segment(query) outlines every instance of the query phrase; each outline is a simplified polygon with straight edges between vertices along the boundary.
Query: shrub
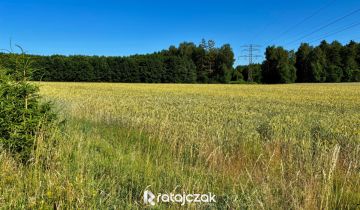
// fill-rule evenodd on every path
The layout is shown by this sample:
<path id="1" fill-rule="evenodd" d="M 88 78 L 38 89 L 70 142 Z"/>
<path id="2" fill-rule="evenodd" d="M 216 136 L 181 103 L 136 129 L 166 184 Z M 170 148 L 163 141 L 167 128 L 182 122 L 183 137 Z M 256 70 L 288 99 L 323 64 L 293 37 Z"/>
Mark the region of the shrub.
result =
<path id="1" fill-rule="evenodd" d="M 39 90 L 37 86 L 28 81 L 33 71 L 30 58 L 22 51 L 22 55 L 18 56 L 11 54 L 12 60 L 11 68 L 4 68 L 0 67 L 0 148 L 7 150 L 17 158 L 25 163 L 31 157 L 31 153 L 36 147 L 35 141 L 38 134 L 46 129 L 56 118 L 56 114 L 52 111 L 52 107 L 49 102 L 45 103 L 40 101 L 41 99 L 38 94 Z"/>

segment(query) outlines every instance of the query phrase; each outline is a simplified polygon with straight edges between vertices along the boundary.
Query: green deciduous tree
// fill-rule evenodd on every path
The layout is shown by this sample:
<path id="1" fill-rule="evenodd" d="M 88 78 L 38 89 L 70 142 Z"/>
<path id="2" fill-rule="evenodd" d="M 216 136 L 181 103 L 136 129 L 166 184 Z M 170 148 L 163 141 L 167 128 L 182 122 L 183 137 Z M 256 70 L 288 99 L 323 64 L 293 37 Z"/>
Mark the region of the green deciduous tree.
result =
<path id="1" fill-rule="evenodd" d="M 307 82 L 322 82 L 326 81 L 326 74 L 325 70 L 326 64 L 326 58 L 324 54 L 321 49 L 317 47 L 310 52 L 308 58 L 308 69 L 309 73 L 307 74 L 307 78 L 308 78 Z"/>
<path id="2" fill-rule="evenodd" d="M 341 52 L 342 62 L 343 76 L 341 80 L 341 81 L 346 82 L 357 81 L 355 80 L 354 79 L 354 74 L 356 75 L 359 68 L 358 64 L 356 60 L 357 56 L 357 44 L 353 41 L 351 41 L 348 45 L 344 46 Z"/>
<path id="3" fill-rule="evenodd" d="M 297 70 L 297 82 L 312 82 L 312 78 L 311 80 L 310 75 L 311 68 L 310 66 L 309 55 L 312 51 L 313 50 L 311 46 L 310 48 L 310 45 L 305 43 L 302 43 L 296 53 L 296 61 L 295 66 Z"/>
<path id="4" fill-rule="evenodd" d="M 263 82 L 268 83 L 290 83 L 295 82 L 296 76 L 296 70 L 294 66 L 294 54 L 283 49 L 285 48 L 272 46 L 267 48 L 265 53 L 266 59 L 262 66 L 262 74 Z"/>
<path id="5" fill-rule="evenodd" d="M 166 69 L 165 75 L 164 82 L 169 83 L 192 83 L 196 82 L 196 68 L 192 61 L 186 58 L 179 57 L 175 56 L 171 56 L 173 57 L 170 57 L 165 61 Z"/>

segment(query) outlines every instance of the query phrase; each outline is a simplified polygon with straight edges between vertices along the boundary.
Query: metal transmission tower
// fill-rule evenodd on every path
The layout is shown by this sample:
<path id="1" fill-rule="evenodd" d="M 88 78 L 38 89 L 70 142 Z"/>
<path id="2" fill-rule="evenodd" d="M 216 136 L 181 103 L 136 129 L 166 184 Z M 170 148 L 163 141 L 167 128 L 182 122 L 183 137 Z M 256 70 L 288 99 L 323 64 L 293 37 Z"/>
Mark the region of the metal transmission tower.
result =
<path id="1" fill-rule="evenodd" d="M 248 45 L 244 45 L 240 47 L 242 48 L 246 48 L 242 51 L 247 53 L 244 55 L 238 56 L 241 57 L 248 59 L 249 63 L 248 69 L 248 81 L 251 82 L 253 81 L 252 72 L 252 65 L 254 60 L 263 56 L 259 55 L 254 53 L 257 53 L 261 50 L 258 48 L 262 47 L 260 45 L 250 44 Z"/>

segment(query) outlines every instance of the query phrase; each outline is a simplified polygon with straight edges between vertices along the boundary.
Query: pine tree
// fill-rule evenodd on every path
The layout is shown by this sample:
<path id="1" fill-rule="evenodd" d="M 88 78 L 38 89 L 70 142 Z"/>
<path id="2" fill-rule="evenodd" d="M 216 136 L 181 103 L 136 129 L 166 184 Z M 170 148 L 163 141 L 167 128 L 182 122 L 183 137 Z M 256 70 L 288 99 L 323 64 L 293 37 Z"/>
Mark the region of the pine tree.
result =
<path id="1" fill-rule="evenodd" d="M 32 67 L 32 61 L 24 52 L 20 55 L 10 54 L 11 60 L 13 61 L 12 68 L 0 67 L 0 147 L 7 150 L 20 160 L 25 162 L 30 159 L 32 151 L 36 147 L 35 140 L 37 134 L 43 131 L 52 123 L 57 116 L 52 112 L 50 103 L 41 103 L 38 93 L 39 89 L 33 84 L 28 82 L 34 70 Z"/>

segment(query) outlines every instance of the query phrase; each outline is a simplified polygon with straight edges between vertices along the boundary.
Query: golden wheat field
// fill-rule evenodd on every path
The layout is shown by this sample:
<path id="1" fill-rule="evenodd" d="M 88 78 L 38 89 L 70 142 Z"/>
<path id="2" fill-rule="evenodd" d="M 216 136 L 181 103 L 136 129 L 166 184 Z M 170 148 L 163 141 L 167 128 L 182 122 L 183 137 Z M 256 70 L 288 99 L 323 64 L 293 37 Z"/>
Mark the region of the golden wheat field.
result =
<path id="1" fill-rule="evenodd" d="M 7 208 L 41 208 L 112 209 L 138 209 L 147 208 L 142 201 L 144 189 L 150 189 L 154 192 L 213 192 L 217 199 L 216 203 L 206 204 L 189 204 L 183 206 L 159 202 L 155 208 L 232 209 L 360 209 L 360 83 L 340 84 L 245 85 L 196 85 L 83 83 L 38 83 L 44 100 L 52 100 L 64 120 L 62 128 L 55 131 L 51 141 L 43 142 L 38 149 L 42 155 L 32 168 L 21 168 L 4 153 L 0 158 L 0 185 L 1 189 L 0 206 Z"/>

